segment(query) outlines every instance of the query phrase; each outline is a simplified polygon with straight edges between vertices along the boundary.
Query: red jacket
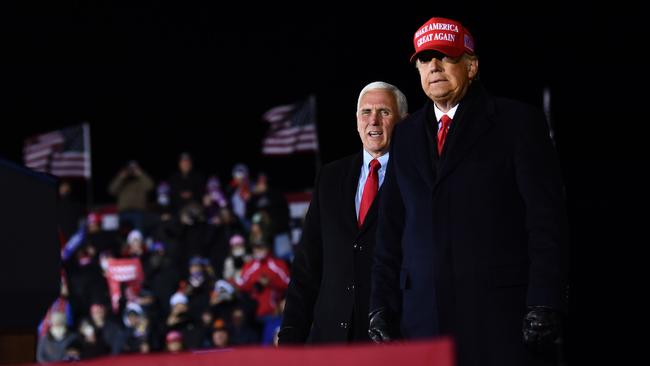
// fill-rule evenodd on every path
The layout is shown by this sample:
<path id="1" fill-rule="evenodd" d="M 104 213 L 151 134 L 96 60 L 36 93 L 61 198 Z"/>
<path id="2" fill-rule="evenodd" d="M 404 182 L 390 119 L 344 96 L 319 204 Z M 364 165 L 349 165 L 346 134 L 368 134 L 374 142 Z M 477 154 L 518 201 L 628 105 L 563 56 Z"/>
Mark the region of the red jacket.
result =
<path id="1" fill-rule="evenodd" d="M 278 303 L 284 296 L 290 280 L 288 267 L 285 262 L 277 258 L 269 256 L 259 260 L 255 259 L 243 265 L 241 276 L 236 278 L 236 284 L 241 291 L 248 292 L 258 303 L 256 315 L 259 317 L 275 314 Z M 263 285 L 265 276 L 269 281 Z"/>

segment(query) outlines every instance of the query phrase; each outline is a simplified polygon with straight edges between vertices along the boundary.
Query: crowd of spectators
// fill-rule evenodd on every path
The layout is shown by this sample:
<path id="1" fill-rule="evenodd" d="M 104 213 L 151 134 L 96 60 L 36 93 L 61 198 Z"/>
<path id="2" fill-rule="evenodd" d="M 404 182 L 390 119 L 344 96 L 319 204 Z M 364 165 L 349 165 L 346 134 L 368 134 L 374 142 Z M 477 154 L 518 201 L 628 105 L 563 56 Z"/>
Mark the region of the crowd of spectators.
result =
<path id="1" fill-rule="evenodd" d="M 195 169 L 191 155 L 183 152 L 178 159 L 178 169 L 165 180 L 156 181 L 135 161 L 129 161 L 107 186 L 113 198 L 120 224 L 113 230 L 104 230 L 99 213 L 86 211 L 72 197 L 69 182 L 60 183 L 59 224 L 62 249 L 61 293 L 40 324 L 37 357 L 39 362 L 86 359 L 102 356 L 129 353 L 170 352 L 252 345 L 273 345 L 276 339 L 290 276 L 289 269 L 293 254 L 288 206 L 283 194 L 271 188 L 267 175 L 260 173 L 253 180 L 246 165 L 238 164 L 233 167 L 230 182 L 223 184 L 217 175 L 206 177 Z"/>

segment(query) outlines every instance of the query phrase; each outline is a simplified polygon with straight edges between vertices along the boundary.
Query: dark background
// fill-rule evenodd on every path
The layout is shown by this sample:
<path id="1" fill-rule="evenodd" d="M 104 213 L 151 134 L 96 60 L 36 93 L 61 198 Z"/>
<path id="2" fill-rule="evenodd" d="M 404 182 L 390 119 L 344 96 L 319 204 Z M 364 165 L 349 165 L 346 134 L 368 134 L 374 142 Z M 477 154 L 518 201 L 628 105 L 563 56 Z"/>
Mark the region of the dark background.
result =
<path id="1" fill-rule="evenodd" d="M 91 124 L 94 202 L 110 201 L 106 189 L 109 180 L 128 159 L 136 159 L 157 179 L 165 179 L 175 168 L 179 152 L 192 151 L 199 170 L 229 178 L 231 165 L 240 161 L 249 164 L 253 171 L 267 170 L 278 187 L 289 191 L 309 188 L 313 182 L 316 160 L 324 163 L 356 151 L 360 147 L 354 116 L 358 93 L 365 84 L 379 79 L 399 86 L 409 98 L 411 112 L 417 110 L 424 101 L 416 70 L 408 63 L 414 31 L 433 15 L 459 18 L 474 34 L 481 59 L 481 80 L 496 94 L 523 100 L 541 107 L 543 87 L 551 87 L 553 120 L 560 150 L 566 162 L 570 158 L 567 150 L 583 142 L 568 129 L 586 122 L 567 118 L 576 89 L 566 77 L 571 71 L 566 65 L 579 54 L 576 41 L 586 37 L 593 20 L 587 10 L 577 14 L 561 12 L 545 3 L 526 5 L 516 17 L 492 7 L 442 6 L 396 10 L 381 9 L 358 11 L 319 4 L 309 4 L 310 9 L 284 6 L 257 8 L 250 4 L 228 4 L 228 11 L 220 4 L 171 3 L 147 1 L 124 5 L 108 2 L 70 2 L 47 5 L 23 3 L 2 13 L 2 117 L 5 127 L 0 140 L 0 155 L 20 163 L 23 140 L 29 136 L 86 121 Z M 267 126 L 259 117 L 272 106 L 294 102 L 312 93 L 317 97 L 320 155 L 271 159 L 260 156 L 262 138 Z"/>
<path id="2" fill-rule="evenodd" d="M 606 112 L 631 111 L 628 86 L 636 83 L 634 48 L 625 47 L 635 22 L 614 15 L 609 8 L 601 19 L 590 5 L 542 2 L 472 5 L 392 3 L 388 6 L 357 4 L 362 10 L 352 10 L 337 4 L 308 3 L 292 7 L 273 4 L 259 7 L 248 2 L 227 3 L 162 2 L 153 0 L 131 3 L 69 1 L 38 4 L 3 5 L 0 14 L 1 53 L 0 66 L 1 110 L 0 157 L 21 163 L 23 140 L 28 136 L 87 121 L 91 124 L 93 164 L 93 197 L 96 202 L 108 201 L 107 182 L 128 159 L 136 159 L 157 180 L 166 178 L 175 168 L 180 151 L 193 152 L 197 168 L 207 174 L 216 173 L 226 181 L 233 163 L 246 162 L 254 171 L 267 170 L 276 186 L 285 190 L 309 189 L 315 175 L 314 155 L 275 160 L 260 156 L 261 142 L 266 126 L 259 116 L 273 106 L 295 102 L 313 92 L 317 97 L 320 162 L 325 163 L 359 150 L 360 146 L 354 118 L 359 89 L 371 81 L 382 80 L 399 86 L 409 98 L 410 111 L 416 111 L 425 101 L 415 69 L 409 63 L 413 32 L 433 15 L 460 19 L 473 33 L 480 58 L 480 80 L 495 94 L 522 100 L 541 107 L 543 87 L 549 87 L 552 93 L 551 117 L 566 185 L 572 244 L 572 293 L 581 293 L 586 287 L 607 285 L 615 248 L 624 248 L 637 240 L 627 228 L 644 226 L 643 215 L 628 215 L 641 198 L 647 196 L 647 180 L 629 174 L 649 165 L 643 150 L 645 136 L 631 131 L 632 118 L 620 130 Z M 594 303 L 579 296 L 572 296 L 572 309 L 599 308 L 622 290 L 613 290 Z M 576 271 L 576 260 L 594 271 Z M 588 276 L 587 281 L 575 281 L 581 275 Z"/>

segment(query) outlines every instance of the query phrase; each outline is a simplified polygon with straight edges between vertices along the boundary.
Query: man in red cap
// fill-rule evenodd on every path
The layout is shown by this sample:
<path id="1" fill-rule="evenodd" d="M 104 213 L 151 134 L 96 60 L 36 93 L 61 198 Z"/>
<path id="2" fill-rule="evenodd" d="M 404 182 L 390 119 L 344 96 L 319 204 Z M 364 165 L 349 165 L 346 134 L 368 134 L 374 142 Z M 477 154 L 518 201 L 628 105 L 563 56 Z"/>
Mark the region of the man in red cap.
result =
<path id="1" fill-rule="evenodd" d="M 472 35 L 459 21 L 433 17 L 417 30 L 413 39 L 415 51 L 411 58 L 419 73 L 422 88 L 430 100 L 397 127 L 390 151 L 391 157 L 382 192 L 372 282 L 369 335 L 378 343 L 400 337 L 412 339 L 451 335 L 456 343 L 458 365 L 529 365 L 540 354 L 529 350 L 542 351 L 558 338 L 560 314 L 565 307 L 567 224 L 562 180 L 558 162 L 542 112 L 522 102 L 491 96 L 477 79 L 479 68 Z"/>

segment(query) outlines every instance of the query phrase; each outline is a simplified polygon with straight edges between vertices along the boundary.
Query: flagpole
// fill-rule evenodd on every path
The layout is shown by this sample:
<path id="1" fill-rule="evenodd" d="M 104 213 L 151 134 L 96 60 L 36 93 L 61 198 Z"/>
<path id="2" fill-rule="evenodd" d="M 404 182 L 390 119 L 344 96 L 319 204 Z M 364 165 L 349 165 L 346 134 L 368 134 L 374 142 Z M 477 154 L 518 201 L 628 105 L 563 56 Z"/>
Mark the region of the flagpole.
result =
<path id="1" fill-rule="evenodd" d="M 92 158 L 91 151 L 90 126 L 88 122 L 83 123 L 84 145 L 87 149 L 88 159 L 89 165 L 87 169 L 84 174 L 86 178 L 86 212 L 90 214 L 93 203 L 93 195 L 92 172 Z"/>
<path id="2" fill-rule="evenodd" d="M 543 89 L 543 110 L 546 117 L 547 127 L 548 125 L 549 135 L 551 140 L 554 146 L 556 146 L 555 136 L 555 132 L 553 128 L 552 120 L 551 107 L 551 90 L 549 86 L 545 86 Z"/>
<path id="3" fill-rule="evenodd" d="M 311 94 L 309 98 L 309 103 L 311 103 L 312 110 L 314 114 L 314 121 L 316 132 L 316 144 L 317 146 L 315 156 L 315 174 L 317 174 L 319 170 L 321 165 L 320 150 L 320 145 L 318 129 L 318 119 L 317 106 L 315 100 L 315 95 Z"/>

